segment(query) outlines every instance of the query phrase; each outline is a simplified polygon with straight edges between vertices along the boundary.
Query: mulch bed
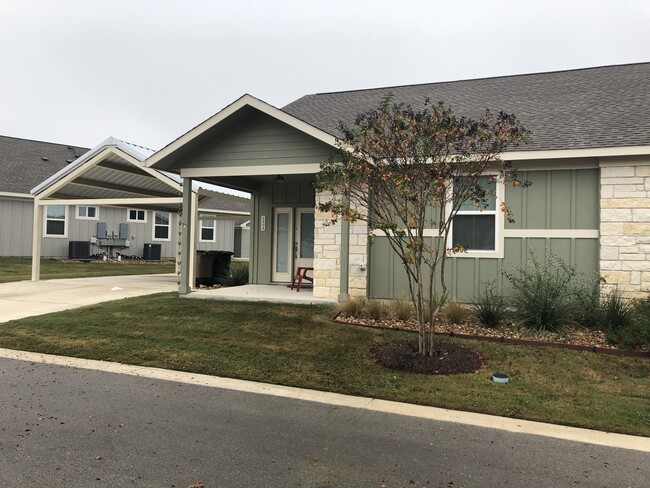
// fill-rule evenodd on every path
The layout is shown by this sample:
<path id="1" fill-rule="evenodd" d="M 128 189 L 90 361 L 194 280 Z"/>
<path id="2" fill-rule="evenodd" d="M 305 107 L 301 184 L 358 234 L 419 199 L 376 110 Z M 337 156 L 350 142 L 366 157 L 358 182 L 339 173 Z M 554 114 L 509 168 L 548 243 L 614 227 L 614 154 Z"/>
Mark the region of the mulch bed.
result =
<path id="1" fill-rule="evenodd" d="M 494 329 L 486 328 L 468 319 L 461 324 L 453 324 L 440 316 L 436 329 L 436 335 L 503 343 L 539 347 L 553 347 L 595 352 L 611 355 L 637 357 L 650 357 L 650 351 L 644 350 L 630 351 L 619 349 L 606 342 L 605 335 L 602 331 L 593 330 L 576 327 L 567 327 L 563 333 L 551 332 L 536 332 L 517 326 L 511 322 L 506 322 Z M 368 317 L 349 317 L 340 312 L 332 319 L 336 322 L 359 326 L 374 328 L 400 330 L 411 332 L 418 332 L 418 323 L 414 320 L 402 321 L 392 318 L 387 318 L 380 320 L 374 320 Z"/>
<path id="2" fill-rule="evenodd" d="M 425 357 L 418 354 L 418 340 L 391 342 L 374 347 L 371 351 L 373 360 L 379 364 L 389 369 L 405 372 L 435 375 L 444 375 L 468 373 L 473 373 L 479 370 L 482 365 L 482 359 L 477 352 L 465 346 L 439 341 L 435 342 L 435 355 Z"/>

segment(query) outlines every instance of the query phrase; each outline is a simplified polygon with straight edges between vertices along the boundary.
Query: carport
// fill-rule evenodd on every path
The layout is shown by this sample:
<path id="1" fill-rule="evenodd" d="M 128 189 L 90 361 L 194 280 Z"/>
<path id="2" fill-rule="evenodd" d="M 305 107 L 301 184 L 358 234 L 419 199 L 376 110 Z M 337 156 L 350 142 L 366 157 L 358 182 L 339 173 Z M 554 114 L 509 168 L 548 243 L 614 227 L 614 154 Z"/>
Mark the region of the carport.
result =
<path id="1" fill-rule="evenodd" d="M 40 258 L 42 253 L 43 223 L 44 207 L 50 205 L 66 206 L 70 205 L 124 207 L 136 207 L 140 209 L 164 211 L 178 214 L 180 223 L 182 222 L 183 190 L 180 178 L 172 174 L 146 167 L 143 162 L 155 151 L 110 137 L 87 153 L 43 182 L 32 190 L 34 197 L 34 209 L 32 255 L 32 281 L 38 281 L 40 277 Z M 215 193 L 198 185 L 193 185 L 189 193 L 195 220 L 206 219 L 235 219 L 249 216 L 247 212 L 208 210 L 200 209 L 201 203 L 211 199 Z M 189 262 L 193 280 L 194 273 L 194 256 L 189 256 Z M 177 250 L 177 268 L 180 264 L 180 246 L 176 246 Z M 194 243 L 199 239 L 196 230 L 190 237 Z"/>

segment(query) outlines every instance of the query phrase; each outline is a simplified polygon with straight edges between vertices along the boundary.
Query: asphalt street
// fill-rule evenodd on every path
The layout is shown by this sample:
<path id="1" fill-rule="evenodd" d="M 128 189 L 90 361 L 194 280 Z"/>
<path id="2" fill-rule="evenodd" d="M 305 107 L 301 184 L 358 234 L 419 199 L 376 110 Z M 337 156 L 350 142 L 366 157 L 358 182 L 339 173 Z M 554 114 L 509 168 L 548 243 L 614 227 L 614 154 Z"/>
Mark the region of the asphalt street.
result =
<path id="1" fill-rule="evenodd" d="M 650 453 L 555 439 L 291 399 L 89 370 L 0 358 L 0 487 L 191 487 L 201 481 L 206 488 L 227 487 L 554 487 L 646 487 L 650 485 Z"/>

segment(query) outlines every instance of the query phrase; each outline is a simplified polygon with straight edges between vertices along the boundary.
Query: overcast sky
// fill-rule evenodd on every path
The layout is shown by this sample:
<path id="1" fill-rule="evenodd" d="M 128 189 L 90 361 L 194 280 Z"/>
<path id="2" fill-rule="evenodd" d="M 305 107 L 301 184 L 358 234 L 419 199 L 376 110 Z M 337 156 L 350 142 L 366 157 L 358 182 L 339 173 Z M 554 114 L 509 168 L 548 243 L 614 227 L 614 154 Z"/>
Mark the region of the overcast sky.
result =
<path id="1" fill-rule="evenodd" d="M 510 0 L 399 0 L 175 0 L 0 0 L 0 134 L 4 135 L 91 147 L 112 136 L 158 150 L 247 92 L 277 107 L 310 93 L 495 76 L 650 61 L 650 0 Z"/>

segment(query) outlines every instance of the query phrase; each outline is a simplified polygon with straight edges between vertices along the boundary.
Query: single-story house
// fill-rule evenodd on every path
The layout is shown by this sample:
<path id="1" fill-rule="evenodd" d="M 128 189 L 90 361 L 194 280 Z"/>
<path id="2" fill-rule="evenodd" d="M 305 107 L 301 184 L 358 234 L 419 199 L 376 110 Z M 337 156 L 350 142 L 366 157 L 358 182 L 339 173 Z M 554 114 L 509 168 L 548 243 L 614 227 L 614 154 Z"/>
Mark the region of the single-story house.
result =
<path id="1" fill-rule="evenodd" d="M 145 166 L 179 174 L 183 181 L 185 209 L 192 205 L 189 189 L 195 180 L 250 191 L 254 198 L 251 219 L 251 284 L 288 283 L 297 267 L 313 266 L 314 296 L 335 299 L 353 295 L 386 298 L 407 295 L 404 273 L 384 238 L 377 236 L 370 242 L 365 224 L 323 225 L 328 216 L 314 211 L 320 197 L 312 185 L 320 163 L 334 154 L 341 120 L 351 126 L 357 114 L 376 107 L 387 93 L 393 92 L 395 101 L 421 107 L 425 98 L 443 101 L 459 115 L 480 116 L 487 109 L 514 113 L 533 134 L 531 143 L 502 154 L 533 185 L 526 189 L 512 188 L 497 182 L 496 192 L 512 209 L 515 223 L 508 223 L 496 209 L 483 211 L 481 228 L 495 237 L 452 257 L 449 266 L 449 280 L 454 298 L 462 301 L 472 298 L 478 282 L 494 281 L 502 287 L 502 270 L 509 265 L 524 264 L 533 250 L 543 257 L 547 249 L 584 273 L 600 274 L 611 284 L 617 284 L 640 296 L 650 293 L 650 74 L 650 62 L 565 71 L 307 95 L 279 109 L 247 94 L 243 96 L 148 158 Z M 181 265 L 181 294 L 192 291 L 188 264 Z M 191 228 L 197 223 L 190 221 L 182 238 L 183 253 L 192 253 Z"/>
<path id="2" fill-rule="evenodd" d="M 144 167 L 143 161 L 154 151 L 112 138 L 106 140 L 91 150 L 70 146 L 1 136 L 0 141 L 0 255 L 27 257 L 62 257 L 85 258 L 99 253 L 115 258 L 117 254 L 155 259 L 175 259 L 178 251 L 178 213 L 181 207 L 182 188 L 179 176 Z M 214 192 L 208 184 L 206 190 L 197 183 L 192 187 L 200 224 L 196 228 L 197 249 L 234 251 L 235 222 L 249 218 L 250 199 Z M 38 218 L 33 218 L 35 207 Z"/>

